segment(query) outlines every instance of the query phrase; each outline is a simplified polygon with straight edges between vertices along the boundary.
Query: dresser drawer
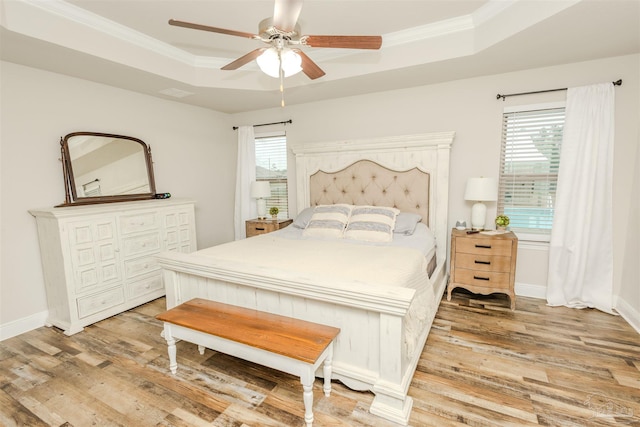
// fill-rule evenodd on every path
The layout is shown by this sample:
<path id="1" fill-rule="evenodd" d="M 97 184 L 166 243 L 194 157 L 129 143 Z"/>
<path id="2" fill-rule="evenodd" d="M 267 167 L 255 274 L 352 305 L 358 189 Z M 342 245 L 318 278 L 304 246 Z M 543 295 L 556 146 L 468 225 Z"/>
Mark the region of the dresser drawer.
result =
<path id="1" fill-rule="evenodd" d="M 487 254 L 501 256 L 510 256 L 512 249 L 512 240 L 493 239 L 471 238 L 456 238 L 456 253 Z"/>
<path id="2" fill-rule="evenodd" d="M 77 299 L 78 316 L 81 318 L 85 317 L 124 303 L 124 293 L 122 287 L 118 287 L 107 291 Z"/>
<path id="3" fill-rule="evenodd" d="M 129 299 L 134 299 L 141 296 L 151 293 L 160 291 L 164 291 L 162 276 L 158 274 L 151 277 L 127 284 L 128 291 L 128 295 Z"/>
<path id="4" fill-rule="evenodd" d="M 473 270 L 503 272 L 510 272 L 511 268 L 511 256 L 499 256 L 478 254 L 458 253 L 456 257 L 456 268 L 460 268 Z"/>
<path id="5" fill-rule="evenodd" d="M 123 247 L 123 256 L 128 257 L 135 255 L 139 255 L 159 252 L 161 248 L 160 243 L 160 236 L 159 232 L 124 238 L 122 243 Z"/>
<path id="6" fill-rule="evenodd" d="M 510 272 L 496 272 L 455 268 L 455 282 L 461 284 L 472 285 L 475 287 L 499 288 L 510 289 Z"/>
<path id="7" fill-rule="evenodd" d="M 154 257 L 143 257 L 134 259 L 126 260 L 124 264 L 125 276 L 127 279 L 139 276 L 159 270 L 160 268 L 156 261 Z"/>
<path id="8" fill-rule="evenodd" d="M 150 212 L 140 213 L 129 215 L 121 215 L 119 219 L 120 232 L 124 235 L 134 233 L 152 230 L 159 229 L 160 225 L 158 215 L 154 210 Z"/>

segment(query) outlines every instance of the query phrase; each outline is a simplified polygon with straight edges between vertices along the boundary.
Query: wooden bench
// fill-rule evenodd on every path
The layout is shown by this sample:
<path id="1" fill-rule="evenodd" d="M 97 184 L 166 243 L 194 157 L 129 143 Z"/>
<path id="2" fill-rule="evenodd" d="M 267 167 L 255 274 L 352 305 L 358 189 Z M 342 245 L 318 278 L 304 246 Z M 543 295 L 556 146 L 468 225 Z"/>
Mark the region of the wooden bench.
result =
<path id="1" fill-rule="evenodd" d="M 303 397 L 306 426 L 311 427 L 313 420 L 313 395 L 312 390 L 316 370 L 324 362 L 323 371 L 324 379 L 323 392 L 328 397 L 331 390 L 331 366 L 333 351 L 333 341 L 341 329 L 328 326 L 202 299 L 194 299 L 177 306 L 155 317 L 164 322 L 164 337 L 167 341 L 171 372 L 175 374 L 177 370 L 176 353 L 176 338 L 197 344 L 201 355 L 206 347 L 214 350 L 300 377 L 303 388 Z"/>

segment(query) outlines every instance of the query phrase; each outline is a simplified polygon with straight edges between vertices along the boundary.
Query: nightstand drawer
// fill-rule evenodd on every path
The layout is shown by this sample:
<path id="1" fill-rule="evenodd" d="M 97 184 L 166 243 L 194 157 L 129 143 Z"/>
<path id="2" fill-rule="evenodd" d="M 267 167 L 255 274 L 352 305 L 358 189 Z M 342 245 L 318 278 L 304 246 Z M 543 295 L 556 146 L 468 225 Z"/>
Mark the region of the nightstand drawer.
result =
<path id="1" fill-rule="evenodd" d="M 272 232 L 278 229 L 278 225 L 275 221 L 271 223 L 267 222 L 254 223 L 248 222 L 246 225 L 246 232 L 247 236 L 252 236 Z"/>
<path id="2" fill-rule="evenodd" d="M 510 285 L 510 272 L 497 272 L 472 270 L 457 268 L 455 271 L 455 279 L 456 283 L 471 285 L 479 287 L 500 288 L 509 289 Z"/>
<path id="3" fill-rule="evenodd" d="M 294 221 L 291 219 L 262 219 L 264 220 L 256 219 L 251 220 L 246 220 L 246 237 L 252 237 L 257 235 L 269 233 L 280 229 L 284 228 L 292 223 Z"/>
<path id="4" fill-rule="evenodd" d="M 456 256 L 456 268 L 485 271 L 504 272 L 508 273 L 511 269 L 511 256 L 498 256 L 478 254 L 458 253 Z"/>
<path id="5" fill-rule="evenodd" d="M 512 251 L 512 244 L 511 240 L 490 239 L 476 238 L 465 238 L 461 239 L 457 239 L 456 246 L 456 252 L 459 253 L 482 254 L 487 254 L 501 256 L 510 256 Z"/>

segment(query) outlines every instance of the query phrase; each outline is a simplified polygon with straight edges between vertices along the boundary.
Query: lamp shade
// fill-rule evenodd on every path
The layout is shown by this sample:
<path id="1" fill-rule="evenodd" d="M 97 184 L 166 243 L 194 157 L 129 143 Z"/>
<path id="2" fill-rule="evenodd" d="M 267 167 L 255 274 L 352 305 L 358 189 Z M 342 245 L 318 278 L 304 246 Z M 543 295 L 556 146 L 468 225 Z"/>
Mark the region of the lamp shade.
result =
<path id="1" fill-rule="evenodd" d="M 259 199 L 263 198 L 267 198 L 271 197 L 271 189 L 269 181 L 255 181 L 250 184 L 250 196 L 253 198 Z"/>
<path id="2" fill-rule="evenodd" d="M 469 201 L 497 201 L 497 183 L 495 178 L 481 177 L 479 178 L 469 178 L 467 182 L 464 198 Z"/>
<path id="3" fill-rule="evenodd" d="M 277 48 L 271 47 L 263 52 L 256 60 L 261 70 L 266 74 L 275 78 L 280 78 L 280 59 L 282 62 L 282 69 L 284 73 L 284 77 L 290 76 L 302 71 L 301 65 L 302 59 L 296 52 L 288 48 L 282 48 L 279 55 Z"/>

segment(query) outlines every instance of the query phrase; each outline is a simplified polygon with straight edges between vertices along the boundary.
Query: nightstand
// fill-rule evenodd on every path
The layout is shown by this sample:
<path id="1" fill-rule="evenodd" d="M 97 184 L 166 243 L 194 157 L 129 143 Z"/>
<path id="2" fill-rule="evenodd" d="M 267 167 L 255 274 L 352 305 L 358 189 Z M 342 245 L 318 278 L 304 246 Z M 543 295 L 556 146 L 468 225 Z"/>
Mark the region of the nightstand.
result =
<path id="1" fill-rule="evenodd" d="M 514 285 L 518 238 L 513 232 L 493 235 L 487 235 L 479 233 L 467 234 L 466 230 L 452 229 L 451 244 L 450 277 L 447 289 L 447 300 L 451 301 L 451 291 L 457 287 L 462 287 L 472 292 L 481 294 L 504 293 L 510 297 L 511 309 L 515 310 L 515 296 Z"/>
<path id="2" fill-rule="evenodd" d="M 278 230 L 290 225 L 294 221 L 291 219 L 252 219 L 246 221 L 246 237 L 252 237 L 257 235 L 264 234 Z"/>

